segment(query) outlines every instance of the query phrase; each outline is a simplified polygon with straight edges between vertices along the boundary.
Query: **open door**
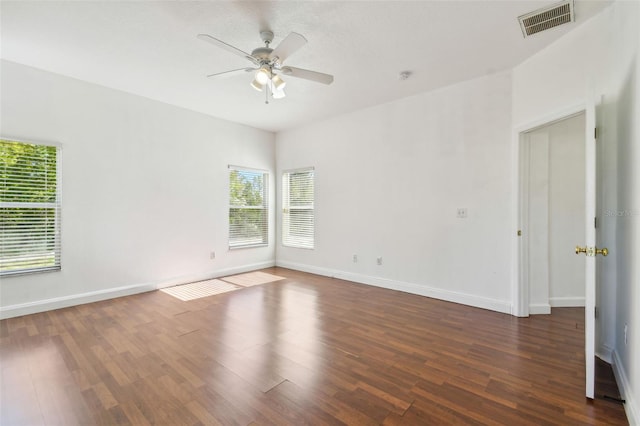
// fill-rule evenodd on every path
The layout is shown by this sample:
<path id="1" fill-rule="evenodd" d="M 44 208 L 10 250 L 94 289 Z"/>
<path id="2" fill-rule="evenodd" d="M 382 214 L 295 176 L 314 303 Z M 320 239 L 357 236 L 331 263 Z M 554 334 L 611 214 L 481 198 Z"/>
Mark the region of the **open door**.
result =
<path id="1" fill-rule="evenodd" d="M 585 207 L 586 221 L 584 246 L 576 245 L 576 254 L 585 253 L 585 358 L 586 380 L 586 398 L 594 399 L 595 369 L 595 328 L 596 284 L 596 258 L 598 254 L 605 256 L 609 253 L 606 248 L 598 248 L 596 240 L 596 145 L 597 136 L 595 103 L 591 100 L 588 104 L 586 110 L 585 165 Z"/>
<path id="2" fill-rule="evenodd" d="M 592 96 L 584 108 L 572 108 L 553 117 L 548 117 L 539 123 L 519 132 L 519 190 L 520 196 L 518 209 L 520 229 L 517 235 L 523 237 L 518 239 L 519 264 L 518 269 L 518 286 L 516 294 L 516 316 L 528 316 L 530 312 L 529 260 L 530 255 L 528 247 L 529 242 L 527 232 L 520 231 L 529 226 L 528 185 L 529 166 L 530 158 L 523 139 L 527 132 L 565 118 L 584 112 L 585 116 L 585 158 L 584 200 L 585 224 L 584 241 L 575 241 L 580 244 L 575 248 L 576 254 L 585 254 L 585 298 L 584 302 L 585 310 L 585 363 L 586 379 L 585 394 L 587 398 L 593 399 L 595 394 L 595 355 L 596 329 L 595 325 L 596 303 L 596 255 L 606 256 L 609 251 L 605 248 L 598 248 L 596 238 L 596 201 L 597 197 L 596 172 L 596 106 Z"/>

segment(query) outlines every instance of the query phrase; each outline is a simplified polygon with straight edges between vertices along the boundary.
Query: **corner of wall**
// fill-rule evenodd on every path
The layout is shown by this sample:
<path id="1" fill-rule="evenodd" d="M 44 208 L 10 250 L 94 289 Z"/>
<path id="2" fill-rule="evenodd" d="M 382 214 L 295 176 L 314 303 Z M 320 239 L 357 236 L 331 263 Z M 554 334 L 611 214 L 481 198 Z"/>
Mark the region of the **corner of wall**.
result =
<path id="1" fill-rule="evenodd" d="M 640 425 L 640 406 L 638 406 L 638 401 L 633 392 L 627 373 L 624 369 L 623 365 L 616 351 L 612 350 L 612 366 L 615 378 L 618 385 L 621 396 L 625 401 L 624 406 L 628 421 L 630 425 Z"/>
<path id="2" fill-rule="evenodd" d="M 512 307 L 510 301 L 500 300 L 448 290 L 432 286 L 407 282 L 331 269 L 291 262 L 283 261 L 277 261 L 276 266 L 285 268 L 349 281 L 383 288 L 432 298 L 507 314 L 512 314 Z"/>

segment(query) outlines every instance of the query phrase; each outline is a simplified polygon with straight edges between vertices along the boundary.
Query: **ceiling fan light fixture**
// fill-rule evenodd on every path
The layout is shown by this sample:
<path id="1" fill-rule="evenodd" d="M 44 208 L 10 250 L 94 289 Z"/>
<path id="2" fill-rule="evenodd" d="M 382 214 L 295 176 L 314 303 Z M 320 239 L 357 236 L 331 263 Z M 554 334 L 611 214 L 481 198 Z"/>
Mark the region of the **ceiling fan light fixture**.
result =
<path id="1" fill-rule="evenodd" d="M 274 91 L 285 89 L 286 83 L 279 75 L 274 75 L 272 79 L 271 80 L 273 86 L 275 90 Z"/>
<path id="2" fill-rule="evenodd" d="M 283 89 L 279 89 L 281 90 L 274 90 L 272 93 L 272 97 L 275 99 L 281 99 L 285 97 L 286 97 L 286 95 Z"/>
<path id="3" fill-rule="evenodd" d="M 261 84 L 256 77 L 251 83 L 250 85 L 256 90 L 260 92 L 262 92 L 264 85 L 265 84 Z"/>
<path id="4" fill-rule="evenodd" d="M 256 72 L 255 77 L 255 81 L 264 86 L 270 80 L 271 76 L 271 71 L 268 66 L 263 66 Z"/>

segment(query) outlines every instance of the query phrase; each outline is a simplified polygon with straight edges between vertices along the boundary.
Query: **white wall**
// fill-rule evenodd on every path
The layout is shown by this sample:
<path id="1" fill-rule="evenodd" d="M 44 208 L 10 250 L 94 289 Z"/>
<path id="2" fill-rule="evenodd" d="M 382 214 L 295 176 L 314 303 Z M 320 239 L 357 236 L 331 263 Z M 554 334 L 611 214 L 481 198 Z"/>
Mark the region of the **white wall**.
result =
<path id="1" fill-rule="evenodd" d="M 1 69 L 1 137 L 32 141 L 52 141 L 62 143 L 62 271 L 3 278 L 0 287 L 2 317 L 10 316 L 123 294 L 151 289 L 161 285 L 272 265 L 275 257 L 273 219 L 269 247 L 228 251 L 228 164 L 265 169 L 271 172 L 271 206 L 275 198 L 274 162 L 275 158 L 274 134 L 235 124 L 139 97 L 9 62 L 3 62 Z M 216 260 L 210 260 L 210 251 L 216 251 Z"/>
<path id="2" fill-rule="evenodd" d="M 445 299 L 505 312 L 510 312 L 510 173 L 511 74 L 507 72 L 485 77 L 334 118 L 277 135 L 277 154 L 278 180 L 282 170 L 315 165 L 316 191 L 316 250 L 296 249 L 277 245 L 277 263 L 284 266 Z M 457 207 L 468 208 L 468 219 L 456 218 Z M 383 257 L 383 264 L 378 266 L 375 259 Z M 352 261 L 353 253 L 358 255 L 358 263 Z"/>
<path id="3" fill-rule="evenodd" d="M 585 127 L 585 115 L 581 114 L 572 118 L 555 123 L 548 127 L 550 151 L 549 162 L 550 183 L 549 188 L 549 255 L 550 263 L 549 302 L 552 307 L 571 306 L 584 306 L 585 290 L 585 277 L 584 258 L 576 256 L 574 248 L 577 244 L 582 244 L 585 238 L 585 145 L 584 141 Z"/>
<path id="4" fill-rule="evenodd" d="M 521 194 L 528 197 L 527 204 L 527 225 L 523 227 L 523 239 L 528 243 L 528 261 L 529 307 L 530 314 L 550 314 L 550 308 L 549 300 L 550 288 L 551 263 L 550 250 L 550 152 L 549 134 L 545 131 L 540 131 L 525 134 L 523 148 L 528 150 L 528 173 L 527 180 L 528 194 Z"/>
<path id="5" fill-rule="evenodd" d="M 523 237 L 528 242 L 529 272 L 529 313 L 549 313 L 551 307 L 585 306 L 585 279 L 584 258 L 575 255 L 574 248 L 577 244 L 583 244 L 585 237 L 585 142 L 585 113 L 533 130 L 523 135 L 522 149 L 528 149 L 529 165 L 528 169 L 529 181 L 528 222 Z"/>
<path id="6" fill-rule="evenodd" d="M 600 218 L 599 244 L 609 248 L 610 256 L 597 262 L 601 270 L 598 297 L 599 352 L 605 359 L 612 357 L 618 381 L 627 399 L 625 406 L 631 424 L 640 424 L 640 286 L 640 273 L 638 265 L 640 257 L 640 199 L 640 180 L 638 171 L 640 136 L 640 54 L 639 49 L 640 1 L 617 1 L 608 9 L 513 70 L 513 119 L 516 128 L 585 101 L 591 95 L 603 100 L 597 110 L 599 127 L 600 195 L 598 214 Z M 628 324 L 628 343 L 624 344 L 624 324 Z"/>

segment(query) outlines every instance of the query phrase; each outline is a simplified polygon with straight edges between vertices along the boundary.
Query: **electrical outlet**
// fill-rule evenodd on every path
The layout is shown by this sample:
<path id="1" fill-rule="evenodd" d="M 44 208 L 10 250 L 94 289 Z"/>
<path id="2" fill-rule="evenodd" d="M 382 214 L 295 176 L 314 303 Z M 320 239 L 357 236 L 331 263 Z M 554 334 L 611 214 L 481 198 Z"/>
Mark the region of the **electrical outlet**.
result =
<path id="1" fill-rule="evenodd" d="M 216 255 L 215 256 L 215 251 L 211 251 L 210 254 L 210 259 L 213 260 L 215 259 Z"/>
<path id="2" fill-rule="evenodd" d="M 457 208 L 457 218 L 467 218 L 467 208 Z"/>
<path id="3" fill-rule="evenodd" d="M 358 258 L 357 254 L 354 254 L 353 257 L 353 263 L 357 263 L 358 262 Z"/>
<path id="4" fill-rule="evenodd" d="M 382 265 L 382 257 L 377 257 L 377 265 Z"/>
<path id="5" fill-rule="evenodd" d="M 624 326 L 624 339 L 625 347 L 628 343 L 628 327 L 626 323 Z"/>

